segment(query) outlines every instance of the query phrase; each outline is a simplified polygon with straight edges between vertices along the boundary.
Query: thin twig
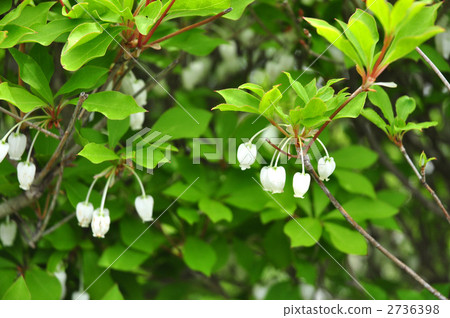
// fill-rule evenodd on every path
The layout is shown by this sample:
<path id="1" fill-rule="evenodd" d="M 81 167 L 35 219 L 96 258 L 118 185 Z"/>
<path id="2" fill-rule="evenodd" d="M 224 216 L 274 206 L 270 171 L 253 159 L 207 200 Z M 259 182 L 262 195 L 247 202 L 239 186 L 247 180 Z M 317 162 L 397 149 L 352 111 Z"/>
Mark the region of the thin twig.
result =
<path id="1" fill-rule="evenodd" d="M 417 281 L 421 285 L 435 296 L 442 300 L 448 299 L 444 296 L 437 290 L 428 283 L 420 276 L 413 270 L 386 249 L 352 218 L 333 195 L 325 185 L 320 179 L 313 167 L 310 161 L 309 156 L 305 154 L 305 166 L 307 170 L 312 176 L 315 181 L 333 204 L 350 224 L 368 241 L 395 264 L 404 271 Z"/>
<path id="2" fill-rule="evenodd" d="M 400 146 L 399 144 L 399 149 L 403 155 L 409 165 L 412 169 L 414 173 L 425 188 L 432 196 L 434 200 L 444 214 L 448 222 L 450 223 L 450 216 L 448 212 L 440 199 L 436 193 L 426 181 L 425 177 L 420 174 L 407 152 L 402 143 Z"/>
<path id="3" fill-rule="evenodd" d="M 67 216 L 42 233 L 42 237 L 43 237 L 53 232 L 59 228 L 63 225 L 68 222 L 76 216 L 76 213 L 72 213 Z"/>
<path id="4" fill-rule="evenodd" d="M 33 128 L 45 134 L 46 135 L 56 139 L 60 141 L 61 137 L 37 125 L 29 121 L 24 121 L 24 123 Z M 15 119 L 22 122 L 23 118 L 7 110 L 2 107 L 0 107 L 0 111 Z"/>
<path id="5" fill-rule="evenodd" d="M 450 92 L 450 84 L 441 72 L 436 66 L 428 57 L 419 47 L 416 47 L 416 50 L 419 54 L 432 69 L 438 76 L 443 83 Z"/>

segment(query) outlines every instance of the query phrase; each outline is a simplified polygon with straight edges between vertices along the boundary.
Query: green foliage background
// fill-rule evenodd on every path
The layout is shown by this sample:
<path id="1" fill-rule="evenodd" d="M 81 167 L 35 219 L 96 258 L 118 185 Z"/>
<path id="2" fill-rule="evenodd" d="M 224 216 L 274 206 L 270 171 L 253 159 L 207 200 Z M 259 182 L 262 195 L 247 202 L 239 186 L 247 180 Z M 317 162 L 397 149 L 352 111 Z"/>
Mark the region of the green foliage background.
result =
<path id="1" fill-rule="evenodd" d="M 65 298 L 70 299 L 73 292 L 86 289 L 92 299 L 370 299 L 369 295 L 350 278 L 351 273 L 375 299 L 434 299 L 425 291 L 366 242 L 333 207 L 317 185 L 313 183 L 304 200 L 294 199 L 290 179 L 299 168 L 291 162 L 286 165 L 288 177 L 284 193 L 275 195 L 276 201 L 266 194 L 252 178 L 259 180 L 259 165 L 242 172 L 225 151 L 223 158 L 208 159 L 204 155 L 212 148 L 202 147 L 201 164 L 193 164 L 193 138 L 224 138 L 224 149 L 235 146 L 228 138 L 249 138 L 268 123 L 256 114 L 210 111 L 223 99 L 215 90 L 237 87 L 246 82 L 257 82 L 267 90 L 278 83 L 282 92 L 290 83 L 282 71 L 288 71 L 305 86 L 315 77 L 320 84 L 334 78 L 346 78 L 333 86 L 338 90 L 347 87 L 354 89 L 360 85 L 360 78 L 351 62 L 333 47 L 321 54 L 329 45 L 306 21 L 294 22 L 301 16 L 320 18 L 334 24 L 334 18 L 346 21 L 361 1 L 329 0 L 276 1 L 266 0 L 246 1 L 232 0 L 232 20 L 224 18 L 161 43 L 162 50 L 147 49 L 137 59 L 152 74 L 156 74 L 178 59 L 179 63 L 161 81 L 163 88 L 156 86 L 149 92 L 145 126 L 173 136 L 168 143 L 174 150 L 170 161 L 150 174 L 139 172 L 147 192 L 155 198 L 155 216 L 165 213 L 150 228 L 139 219 L 133 204 L 141 189 L 132 176 L 122 173 L 108 193 L 106 205 L 111 213 L 111 228 L 103 240 L 93 238 L 90 229 L 81 229 L 74 218 L 30 244 L 30 234 L 42 225 L 42 213 L 48 197 L 53 197 L 56 179 L 36 202 L 10 216 L 20 227 L 13 247 L 0 247 L 0 299 L 60 299 L 62 288 L 54 273 L 64 271 L 67 275 Z M 446 296 L 450 294 L 449 272 L 450 258 L 448 225 L 397 149 L 380 129 L 361 116 L 355 119 L 340 119 L 320 135 L 338 166 L 327 186 L 357 222 Z M 20 90 L 26 112 L 37 106 L 68 101 L 61 114 L 63 128 L 68 123 L 81 90 L 90 93 L 104 84 L 119 47 L 86 16 L 67 18 L 59 2 L 35 1 L 36 11 L 25 9 L 14 23 L 0 23 L 0 33 L 6 30 L 11 34 L 0 43 L 1 81 L 18 83 L 17 64 L 27 63 L 29 79 L 22 76 L 28 90 L 8 84 L 0 84 L 2 90 Z M 47 230 L 73 213 L 77 203 L 84 199 L 93 178 L 124 152 L 125 140 L 134 134 L 128 127 L 128 117 L 138 105 L 128 96 L 113 92 L 102 92 L 91 96 L 84 106 L 87 111 L 96 111 L 92 121 L 76 125 L 73 143 L 85 148 L 72 163 L 64 168 L 62 185 Z M 436 121 L 438 125 L 419 133 L 405 134 L 404 144 L 416 163 L 423 149 L 429 157 L 435 157 L 434 172 L 426 177 L 446 205 L 450 206 L 450 172 L 447 162 L 450 158 L 449 92 L 416 52 L 389 67 L 378 80 L 397 83 L 398 88 L 385 88 L 392 104 L 401 96 L 407 95 L 415 99 L 417 107 L 409 119 L 415 122 Z M 449 31 L 420 46 L 448 78 Z M 157 29 L 156 39 L 213 13 L 179 9 Z M 0 165 L 0 195 L 4 201 L 21 195 L 13 162 L 5 160 Z M 36 142 L 34 160 L 40 170 L 56 150 L 58 141 L 41 136 Z M 90 28 L 93 38 L 71 43 L 68 39 L 70 31 L 81 25 Z M 98 12 L 113 36 L 119 34 L 114 15 Z M 446 1 L 438 11 L 438 23 L 448 28 L 449 6 Z M 94 188 L 91 202 L 98 207 L 104 180 Z M 11 117 L 2 115 L 0 130 L 5 133 L 15 122 Z M 147 73 L 137 65 L 133 70 L 137 77 L 152 82 Z M 323 249 L 290 218 L 289 213 L 318 241 Z M 236 44 L 236 56 L 232 51 L 217 47 L 230 42 Z M 271 147 L 261 147 L 261 153 L 267 160 L 272 154 Z M 0 10 L 2 16 L 9 10 L 8 1 L 1 1 Z M 24 42 L 26 55 L 10 48 Z M 194 63 L 201 63 L 201 72 L 195 72 Z M 366 108 L 373 108 L 374 100 L 366 101 Z M 219 1 L 211 1 L 219 5 L 215 13 L 224 9 Z M 286 94 L 282 103 L 289 103 L 292 97 Z M 179 105 L 183 106 L 200 124 L 195 122 Z M 105 114 L 109 119 L 100 129 Z M 7 100 L 15 106 L 18 100 Z"/>

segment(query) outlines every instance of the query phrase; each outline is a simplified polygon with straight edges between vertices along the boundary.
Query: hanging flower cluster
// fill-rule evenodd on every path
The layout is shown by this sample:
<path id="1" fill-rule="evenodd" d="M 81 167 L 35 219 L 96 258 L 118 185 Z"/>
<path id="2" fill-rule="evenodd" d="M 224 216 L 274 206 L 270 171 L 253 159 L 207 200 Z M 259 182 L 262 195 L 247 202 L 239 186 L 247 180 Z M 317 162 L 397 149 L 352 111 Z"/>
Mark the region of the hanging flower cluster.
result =
<path id="1" fill-rule="evenodd" d="M 109 209 L 105 208 L 106 198 L 108 190 L 113 184 L 115 173 L 115 167 L 110 167 L 98 175 L 94 176 L 94 179 L 89 189 L 85 200 L 77 204 L 76 209 L 76 215 L 79 225 L 84 228 L 91 227 L 92 231 L 94 237 L 104 238 L 106 234 L 109 230 L 111 221 L 110 216 Z M 153 221 L 153 212 L 154 200 L 152 196 L 145 193 L 145 189 L 142 182 L 136 172 L 132 168 L 127 165 L 123 165 L 136 177 L 143 194 L 135 199 L 135 208 L 141 219 L 145 222 Z M 103 192 L 100 207 L 95 210 L 93 204 L 89 200 L 92 191 L 97 180 L 104 176 L 108 178 Z"/>
<path id="2" fill-rule="evenodd" d="M 273 155 L 270 165 L 262 168 L 260 174 L 260 179 L 263 189 L 274 194 L 284 192 L 286 180 L 286 172 L 284 167 L 278 165 L 281 154 L 286 150 L 289 155 L 289 147 L 292 143 L 294 137 L 286 137 L 281 141 Z M 311 181 L 311 175 L 305 172 L 304 156 L 301 138 L 299 136 L 300 150 L 300 154 L 302 162 L 302 171 L 294 174 L 292 185 L 293 185 L 294 197 L 302 199 L 309 189 Z M 257 153 L 257 149 L 256 145 L 252 143 L 255 137 L 268 128 L 267 127 L 257 133 L 247 142 L 242 144 L 238 147 L 237 156 L 238 161 L 242 170 L 249 169 L 252 164 L 256 161 Z M 326 148 L 321 141 L 317 139 L 325 151 L 326 155 L 318 160 L 318 170 L 319 178 L 323 181 L 329 181 L 329 178 L 334 171 L 336 167 L 333 157 L 330 157 Z M 288 124 L 288 131 L 293 130 Z"/>
<path id="3" fill-rule="evenodd" d="M 8 154 L 11 160 L 20 161 L 26 149 L 27 143 L 27 139 L 25 135 L 20 132 L 21 126 L 25 119 L 30 113 L 26 114 L 23 119 L 23 120 L 14 125 L 5 135 L 0 141 L 0 164 Z M 22 161 L 17 164 L 17 175 L 20 188 L 24 190 L 29 190 L 34 180 L 36 172 L 36 167 L 34 163 L 30 161 L 31 159 L 31 154 L 36 140 L 39 134 L 39 131 L 37 131 L 30 146 L 26 160 Z M 35 117 L 30 119 L 35 119 L 41 117 Z"/>

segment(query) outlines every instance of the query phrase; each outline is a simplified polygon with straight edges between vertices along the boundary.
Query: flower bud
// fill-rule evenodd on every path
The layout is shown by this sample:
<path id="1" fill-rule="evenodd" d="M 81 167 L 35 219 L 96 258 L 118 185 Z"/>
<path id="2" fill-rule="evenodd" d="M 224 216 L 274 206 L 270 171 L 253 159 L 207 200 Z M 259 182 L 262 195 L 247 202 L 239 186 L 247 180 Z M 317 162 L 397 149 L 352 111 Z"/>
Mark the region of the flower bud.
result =
<path id="1" fill-rule="evenodd" d="M 29 190 L 31 185 L 33 182 L 35 177 L 36 167 L 33 163 L 27 162 L 20 162 L 17 166 L 17 173 L 18 179 L 20 186 L 21 189 L 25 190 Z"/>
<path id="2" fill-rule="evenodd" d="M 8 143 L 4 141 L 0 141 L 0 163 L 1 163 L 7 154 L 9 149 L 9 145 Z"/>
<path id="3" fill-rule="evenodd" d="M 7 220 L 7 221 L 1 224 L 0 225 L 0 239 L 3 246 L 12 246 L 16 235 L 17 230 L 17 226 L 15 222 Z"/>
<path id="4" fill-rule="evenodd" d="M 110 225 L 110 223 L 109 210 L 105 208 L 103 210 L 97 209 L 93 212 L 93 216 L 91 226 L 94 238 L 95 237 L 104 238 L 104 235 L 108 232 Z"/>
<path id="5" fill-rule="evenodd" d="M 274 193 L 282 193 L 284 190 L 285 183 L 286 177 L 286 173 L 284 167 L 280 166 L 278 167 L 270 167 L 268 171 L 268 189 Z"/>
<path id="6" fill-rule="evenodd" d="M 320 180 L 324 181 L 329 181 L 329 177 L 334 171 L 336 167 L 335 161 L 334 161 L 333 157 L 330 157 L 326 156 L 328 157 L 323 157 L 319 159 L 318 164 L 318 172 Z"/>
<path id="7" fill-rule="evenodd" d="M 154 200 L 152 196 L 148 195 L 144 196 L 140 196 L 135 199 L 135 207 L 139 216 L 140 216 L 144 223 L 145 222 L 151 221 L 153 220 L 152 216 L 153 212 Z"/>
<path id="8" fill-rule="evenodd" d="M 143 112 L 139 112 L 141 113 L 135 113 L 130 115 L 130 126 L 132 130 L 137 131 L 135 130 L 140 130 L 143 128 L 143 124 L 145 119 L 145 113 Z"/>
<path id="9" fill-rule="evenodd" d="M 20 160 L 22 155 L 24 152 L 26 147 L 27 141 L 26 137 L 24 134 L 18 133 L 12 133 L 8 138 L 9 150 L 8 150 L 10 158 L 13 160 Z"/>
<path id="10" fill-rule="evenodd" d="M 83 202 L 85 201 L 78 203 L 76 207 L 76 214 L 78 222 L 81 227 L 85 228 L 89 227 L 90 224 L 92 220 L 94 210 L 93 205 L 89 202 Z"/>
<path id="11" fill-rule="evenodd" d="M 260 174 L 260 180 L 264 191 L 270 191 L 270 183 L 268 178 L 268 174 L 270 167 L 265 166 L 265 167 L 262 168 Z"/>
<path id="12" fill-rule="evenodd" d="M 304 195 L 308 190 L 310 186 L 311 178 L 311 176 L 307 173 L 302 173 L 298 172 L 294 174 L 293 182 L 294 196 L 295 197 L 304 199 Z"/>
<path id="13" fill-rule="evenodd" d="M 256 145 L 253 144 L 249 142 L 241 144 L 238 148 L 237 154 L 237 158 L 240 164 L 241 169 L 244 170 L 249 169 L 251 165 L 255 162 L 257 154 L 257 150 Z"/>

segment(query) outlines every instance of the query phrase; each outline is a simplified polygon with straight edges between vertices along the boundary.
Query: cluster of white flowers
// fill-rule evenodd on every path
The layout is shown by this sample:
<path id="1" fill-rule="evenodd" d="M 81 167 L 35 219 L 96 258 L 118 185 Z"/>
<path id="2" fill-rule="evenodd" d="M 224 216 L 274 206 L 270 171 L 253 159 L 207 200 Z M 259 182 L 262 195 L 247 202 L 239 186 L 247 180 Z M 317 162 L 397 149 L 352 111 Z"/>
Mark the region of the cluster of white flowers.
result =
<path id="1" fill-rule="evenodd" d="M 76 207 L 76 215 L 79 225 L 84 228 L 91 226 L 92 232 L 94 237 L 104 238 L 104 237 L 109 230 L 111 221 L 110 216 L 109 209 L 105 208 L 106 196 L 112 180 L 114 173 L 111 169 L 107 169 L 102 173 L 95 177 L 88 191 L 86 199 L 83 201 L 78 203 Z M 153 221 L 153 212 L 154 200 L 152 196 L 146 194 L 142 182 L 134 170 L 130 167 L 126 166 L 135 176 L 138 181 L 142 191 L 142 195 L 137 197 L 135 200 L 135 207 L 137 212 L 141 219 L 145 222 Z M 94 210 L 94 206 L 89 200 L 91 193 L 97 180 L 102 176 L 107 174 L 109 172 L 110 174 L 104 189 L 101 202 L 100 207 Z"/>
<path id="2" fill-rule="evenodd" d="M 21 121 L 12 127 L 0 141 L 0 164 L 8 153 L 11 160 L 20 161 L 22 156 L 26 150 L 27 142 L 26 136 L 20 132 L 20 127 L 23 121 Z M 39 133 L 38 130 L 31 144 L 28 154 L 27 159 L 18 163 L 17 166 L 17 175 L 20 188 L 24 190 L 29 190 L 34 180 L 36 172 L 36 167 L 34 163 L 30 162 L 32 149 Z M 17 128 L 16 132 L 13 131 Z"/>
<path id="3" fill-rule="evenodd" d="M 269 191 L 274 194 L 283 192 L 286 181 L 286 172 L 283 166 L 278 166 L 278 162 L 282 151 L 289 143 L 292 138 L 285 138 L 280 144 L 279 148 L 281 151 L 276 150 L 269 166 L 266 166 L 261 169 L 260 176 L 261 185 L 265 191 Z M 242 170 L 249 169 L 256 160 L 258 154 L 256 145 L 252 143 L 253 140 L 261 131 L 256 134 L 247 142 L 242 144 L 238 147 L 237 156 L 238 161 Z M 302 172 L 295 172 L 292 183 L 295 197 L 302 199 L 309 189 L 311 181 L 311 175 L 305 172 L 303 153 L 301 150 L 302 166 Z M 330 157 L 323 143 L 318 140 L 321 143 L 327 155 L 319 159 L 318 164 L 318 174 L 321 181 L 329 181 L 329 178 L 334 171 L 336 167 L 334 159 Z M 274 160 L 276 155 L 276 160 Z"/>

